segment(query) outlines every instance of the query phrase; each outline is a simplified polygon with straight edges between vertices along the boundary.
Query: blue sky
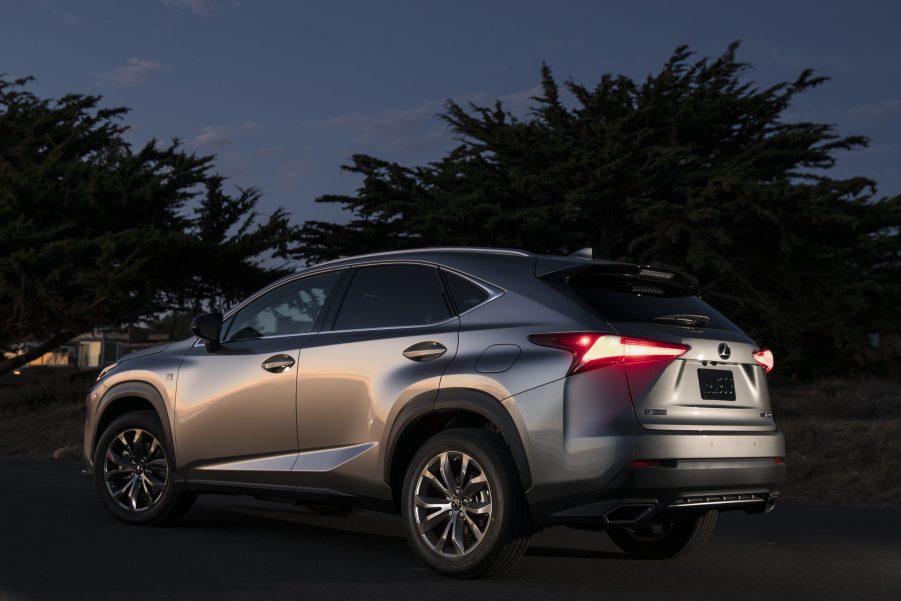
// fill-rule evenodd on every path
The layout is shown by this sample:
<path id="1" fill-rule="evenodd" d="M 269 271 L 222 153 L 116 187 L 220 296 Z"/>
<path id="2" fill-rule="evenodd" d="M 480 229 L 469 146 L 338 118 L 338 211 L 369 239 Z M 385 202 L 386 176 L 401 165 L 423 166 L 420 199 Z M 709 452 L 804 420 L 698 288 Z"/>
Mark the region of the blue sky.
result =
<path id="1" fill-rule="evenodd" d="M 446 99 L 487 103 L 501 97 L 514 112 L 523 113 L 538 81 L 541 62 L 547 62 L 558 77 L 593 85 L 605 71 L 641 78 L 658 70 L 677 45 L 686 43 L 701 56 L 717 56 L 735 39 L 743 40 L 739 58 L 754 65 L 749 77 L 763 85 L 794 78 L 807 66 L 833 80 L 805 96 L 791 109 L 790 118 L 836 123 L 841 134 L 863 134 L 871 137 L 871 148 L 842 156 L 835 175 L 865 175 L 878 181 L 881 195 L 901 194 L 901 42 L 896 29 L 901 20 L 901 2 L 565 2 L 498 1 L 416 2 L 286 2 L 238 0 L 6 0 L 0 7 L 0 72 L 37 77 L 33 90 L 44 97 L 74 92 L 101 94 L 108 106 L 130 106 L 131 140 L 182 138 L 191 150 L 218 155 L 217 168 L 235 184 L 263 189 L 262 212 L 284 205 L 296 219 L 344 219 L 338 208 L 314 204 L 319 194 L 352 192 L 360 181 L 338 169 L 352 153 L 363 152 L 412 165 L 438 159 L 455 142 L 435 117 Z"/>

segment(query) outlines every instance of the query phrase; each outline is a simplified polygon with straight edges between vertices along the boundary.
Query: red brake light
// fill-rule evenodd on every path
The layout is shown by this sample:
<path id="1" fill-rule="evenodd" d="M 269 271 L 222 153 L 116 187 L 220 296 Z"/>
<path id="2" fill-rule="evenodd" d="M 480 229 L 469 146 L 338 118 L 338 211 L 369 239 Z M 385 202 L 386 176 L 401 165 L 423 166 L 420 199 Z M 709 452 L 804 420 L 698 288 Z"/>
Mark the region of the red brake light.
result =
<path id="1" fill-rule="evenodd" d="M 657 467 L 662 463 L 658 460 L 635 460 L 630 463 L 628 467 L 633 468 L 638 468 Z"/>
<path id="2" fill-rule="evenodd" d="M 766 374 L 770 372 L 774 369 L 774 357 L 772 351 L 766 348 L 761 348 L 753 353 L 754 358 L 764 369 Z"/>
<path id="3" fill-rule="evenodd" d="M 530 341 L 536 344 L 570 351 L 574 355 L 570 373 L 607 366 L 666 360 L 672 360 L 688 351 L 690 347 L 686 345 L 652 340 L 615 335 L 592 333 L 560 333 L 529 336 Z"/>

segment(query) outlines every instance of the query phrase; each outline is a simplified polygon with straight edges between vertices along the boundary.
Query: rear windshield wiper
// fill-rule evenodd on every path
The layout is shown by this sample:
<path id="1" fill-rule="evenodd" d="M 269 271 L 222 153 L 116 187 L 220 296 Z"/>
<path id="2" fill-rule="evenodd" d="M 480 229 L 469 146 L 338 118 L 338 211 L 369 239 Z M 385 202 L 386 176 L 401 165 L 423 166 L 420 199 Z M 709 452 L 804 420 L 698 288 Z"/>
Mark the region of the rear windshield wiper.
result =
<path id="1" fill-rule="evenodd" d="M 708 316 L 701 315 L 681 314 L 670 315 L 658 316 L 654 318 L 654 322 L 696 327 L 706 327 L 710 320 Z"/>

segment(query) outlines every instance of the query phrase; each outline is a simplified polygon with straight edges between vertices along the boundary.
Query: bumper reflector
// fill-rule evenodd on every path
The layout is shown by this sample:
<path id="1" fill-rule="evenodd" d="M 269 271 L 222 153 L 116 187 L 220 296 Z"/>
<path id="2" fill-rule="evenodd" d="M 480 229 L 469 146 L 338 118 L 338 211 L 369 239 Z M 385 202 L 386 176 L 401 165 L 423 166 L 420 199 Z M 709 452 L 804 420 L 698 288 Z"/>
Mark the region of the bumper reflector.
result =
<path id="1" fill-rule="evenodd" d="M 657 467 L 662 463 L 658 460 L 634 460 L 629 465 L 630 468 L 638 468 Z"/>

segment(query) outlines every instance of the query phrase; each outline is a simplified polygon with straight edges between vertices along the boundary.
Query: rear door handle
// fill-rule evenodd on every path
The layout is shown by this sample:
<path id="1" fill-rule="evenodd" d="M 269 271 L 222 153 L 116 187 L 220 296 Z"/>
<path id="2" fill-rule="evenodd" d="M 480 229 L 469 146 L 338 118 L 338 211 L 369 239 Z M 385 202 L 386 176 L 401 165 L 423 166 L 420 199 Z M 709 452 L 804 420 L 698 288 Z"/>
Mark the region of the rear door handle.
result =
<path id="1" fill-rule="evenodd" d="M 448 350 L 445 346 L 438 342 L 434 341 L 425 341 L 412 345 L 403 351 L 403 355 L 408 359 L 419 362 L 423 362 L 436 359 L 443 355 Z"/>
<path id="2" fill-rule="evenodd" d="M 261 365 L 263 369 L 275 373 L 282 373 L 291 367 L 295 364 L 295 360 L 287 354 L 277 354 L 264 361 Z"/>

